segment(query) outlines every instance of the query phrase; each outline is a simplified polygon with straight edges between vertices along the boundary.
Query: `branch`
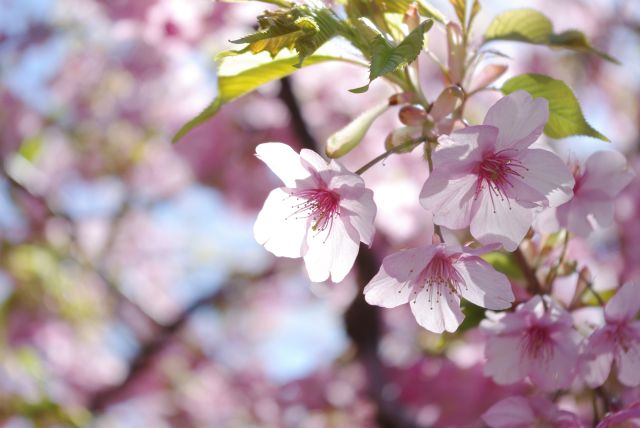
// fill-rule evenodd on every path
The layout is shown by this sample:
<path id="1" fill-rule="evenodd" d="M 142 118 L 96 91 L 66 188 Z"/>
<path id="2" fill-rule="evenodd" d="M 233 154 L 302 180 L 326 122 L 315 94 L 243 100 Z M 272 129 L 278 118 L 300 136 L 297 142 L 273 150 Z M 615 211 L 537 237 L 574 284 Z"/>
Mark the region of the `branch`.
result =
<path id="1" fill-rule="evenodd" d="M 415 428 L 417 425 L 399 403 L 387 400 L 382 395 L 382 390 L 386 383 L 384 376 L 384 367 L 378 355 L 378 345 L 381 337 L 382 331 L 378 308 L 367 304 L 363 295 L 360 291 L 344 315 L 344 319 L 346 332 L 351 338 L 357 349 L 357 355 L 366 370 L 368 381 L 368 397 L 377 405 L 377 413 L 376 417 L 378 425 L 383 428 Z M 285 77 L 282 81 L 282 89 L 279 96 L 287 106 L 291 115 L 292 125 L 303 147 L 318 151 L 319 146 L 311 134 L 305 122 L 298 102 L 292 90 L 289 79 Z M 359 280 L 362 287 L 375 275 L 381 263 L 381 257 L 377 256 L 371 249 L 361 246 L 356 262 Z M 377 231 L 377 241 L 386 243 L 383 234 Z"/>

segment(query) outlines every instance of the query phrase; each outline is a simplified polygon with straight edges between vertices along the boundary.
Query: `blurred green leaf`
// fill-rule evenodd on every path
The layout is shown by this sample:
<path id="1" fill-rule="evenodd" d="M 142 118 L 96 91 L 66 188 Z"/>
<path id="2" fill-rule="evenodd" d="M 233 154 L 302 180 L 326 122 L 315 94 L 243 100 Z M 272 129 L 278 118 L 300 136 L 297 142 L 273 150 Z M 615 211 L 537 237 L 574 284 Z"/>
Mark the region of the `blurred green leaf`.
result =
<path id="1" fill-rule="evenodd" d="M 487 29 L 484 36 L 486 42 L 497 40 L 506 40 L 522 42 L 591 53 L 598 55 L 611 62 L 620 64 L 616 59 L 593 47 L 582 32 L 575 30 L 570 30 L 557 34 L 553 33 L 553 24 L 545 15 L 538 11 L 531 9 L 517 9 L 505 12 L 495 17 Z"/>
<path id="2" fill-rule="evenodd" d="M 370 68 L 369 83 L 363 87 L 352 89 L 351 92 L 358 93 L 366 92 L 371 82 L 378 77 L 394 71 L 401 67 L 409 64 L 415 60 L 422 49 L 424 42 L 424 34 L 433 26 L 433 20 L 429 19 L 423 22 L 416 28 L 399 44 L 395 47 L 381 35 L 376 38 L 373 43 L 371 64 Z"/>
<path id="3" fill-rule="evenodd" d="M 218 92 L 216 98 L 199 114 L 184 125 L 180 129 L 173 138 L 173 142 L 177 142 L 193 129 L 212 118 L 223 105 L 253 91 L 257 88 L 269 82 L 280 79 L 298 70 L 294 67 L 298 61 L 296 56 L 290 55 L 279 58 L 272 61 L 264 62 L 264 57 L 259 59 L 260 55 L 245 54 L 224 56 L 219 70 L 218 83 Z M 304 67 L 328 61 L 341 61 L 364 66 L 365 65 L 349 58 L 327 55 L 311 55 L 304 63 Z"/>
<path id="4" fill-rule="evenodd" d="M 337 158 L 345 155 L 359 144 L 372 124 L 380 115 L 386 111 L 389 106 L 388 102 L 384 102 L 365 111 L 344 127 L 329 137 L 327 143 L 325 151 L 330 158 Z"/>
<path id="5" fill-rule="evenodd" d="M 33 137 L 27 138 L 23 141 L 18 150 L 18 154 L 19 154 L 28 161 L 33 162 L 41 151 L 43 142 L 42 137 L 38 135 Z"/>
<path id="6" fill-rule="evenodd" d="M 522 272 L 519 268 L 514 256 L 510 253 L 500 252 L 491 252 L 481 256 L 484 260 L 493 266 L 497 271 L 502 273 L 513 279 L 520 279 L 524 278 Z"/>
<path id="7" fill-rule="evenodd" d="M 588 136 L 609 142 L 609 139 L 589 125 L 584 117 L 578 101 L 572 91 L 563 81 L 554 79 L 546 75 L 534 74 L 524 74 L 512 78 L 505 82 L 501 89 L 505 96 L 518 90 L 525 90 L 534 97 L 542 97 L 548 100 L 549 106 L 549 119 L 544 129 L 545 134 L 553 138 L 562 138 L 577 135 Z"/>

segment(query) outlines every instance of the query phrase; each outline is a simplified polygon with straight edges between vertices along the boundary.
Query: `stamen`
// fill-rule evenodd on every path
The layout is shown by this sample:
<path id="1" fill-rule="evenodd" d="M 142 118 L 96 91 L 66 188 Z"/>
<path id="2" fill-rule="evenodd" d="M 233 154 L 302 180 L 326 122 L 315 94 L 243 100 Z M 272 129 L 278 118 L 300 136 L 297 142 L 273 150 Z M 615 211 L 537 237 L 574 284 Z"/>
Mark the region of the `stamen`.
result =
<path id="1" fill-rule="evenodd" d="M 434 296 L 435 294 L 435 303 L 438 304 L 441 297 L 447 293 L 450 295 L 460 295 L 461 285 L 467 288 L 460 275 L 453 265 L 455 257 L 447 255 L 439 251 L 431 260 L 425 268 L 419 274 L 413 291 L 414 297 L 414 304 L 418 293 L 425 288 L 428 295 L 428 301 L 430 304 L 430 309 L 433 310 Z"/>
<path id="2" fill-rule="evenodd" d="M 494 209 L 494 213 L 496 212 L 495 207 L 494 197 L 498 198 L 502 201 L 507 200 L 510 205 L 507 193 L 510 189 L 514 187 L 513 178 L 524 178 L 521 172 L 523 170 L 529 170 L 514 156 L 507 153 L 513 151 L 513 149 L 506 149 L 491 154 L 483 159 L 477 166 L 475 171 L 477 178 L 475 193 L 476 200 L 480 193 L 486 187 Z"/>
<path id="3" fill-rule="evenodd" d="M 553 344 L 550 336 L 550 332 L 547 327 L 539 325 L 534 325 L 525 330 L 521 339 L 521 345 L 526 353 L 535 359 L 546 359 L 550 358 L 553 352 Z"/>
<path id="4" fill-rule="evenodd" d="M 296 215 L 295 219 L 306 218 L 311 218 L 313 222 L 312 230 L 319 233 L 327 229 L 331 230 L 335 218 L 340 215 L 340 198 L 339 194 L 331 190 L 319 188 L 310 189 L 294 190 L 289 194 L 300 201 L 292 207 L 296 210 L 286 218 L 290 218 Z"/>

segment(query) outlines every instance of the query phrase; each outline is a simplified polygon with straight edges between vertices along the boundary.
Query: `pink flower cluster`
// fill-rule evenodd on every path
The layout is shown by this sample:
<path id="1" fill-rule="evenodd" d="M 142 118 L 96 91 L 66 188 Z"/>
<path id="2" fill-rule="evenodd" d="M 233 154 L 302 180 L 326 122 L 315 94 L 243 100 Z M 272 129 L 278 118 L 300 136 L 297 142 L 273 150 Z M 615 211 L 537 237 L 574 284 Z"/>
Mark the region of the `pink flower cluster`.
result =
<path id="1" fill-rule="evenodd" d="M 472 249 L 442 242 L 399 252 L 385 258 L 379 272 L 364 289 L 365 299 L 371 304 L 389 308 L 408 303 L 419 325 L 435 333 L 454 332 L 464 318 L 460 308 L 461 297 L 483 308 L 498 310 L 511 308 L 514 299 L 509 280 L 480 257 L 481 253 L 503 248 L 507 251 L 515 251 L 540 212 L 553 212 L 569 230 L 579 229 L 593 215 L 603 226 L 612 220 L 611 200 L 632 178 L 621 155 L 614 152 L 597 153 L 588 162 L 583 172 L 577 165 L 570 168 L 552 151 L 532 146 L 540 136 L 550 114 L 545 98 L 532 98 L 526 91 L 518 91 L 503 98 L 490 108 L 482 125 L 470 126 L 439 137 L 437 147 L 432 156 L 433 168 L 420 193 L 420 202 L 433 217 L 433 224 L 455 230 L 466 228 L 485 247 Z M 372 191 L 366 187 L 363 179 L 335 160 L 328 163 L 312 150 L 304 149 L 298 154 L 285 144 L 268 143 L 257 146 L 256 154 L 285 184 L 271 192 L 258 216 L 254 230 L 256 240 L 276 256 L 303 259 L 311 281 L 342 281 L 354 265 L 361 243 L 372 245 L 376 210 Z M 501 321 L 495 319 L 500 338 L 489 344 L 490 363 L 486 369 L 492 374 L 492 364 L 500 365 L 501 348 L 523 342 L 527 344 L 519 365 L 509 367 L 513 370 L 496 369 L 496 380 L 507 382 L 530 375 L 534 379 L 547 379 L 546 388 L 564 384 L 570 373 L 560 368 L 577 354 L 576 344 L 568 338 L 571 327 L 570 316 L 557 306 L 538 297 Z M 525 338 L 510 333 L 516 326 L 531 329 Z M 526 366 L 537 367 L 539 374 L 527 372 Z M 543 376 L 549 369 L 555 377 Z M 556 343 L 563 349 L 553 353 Z"/>

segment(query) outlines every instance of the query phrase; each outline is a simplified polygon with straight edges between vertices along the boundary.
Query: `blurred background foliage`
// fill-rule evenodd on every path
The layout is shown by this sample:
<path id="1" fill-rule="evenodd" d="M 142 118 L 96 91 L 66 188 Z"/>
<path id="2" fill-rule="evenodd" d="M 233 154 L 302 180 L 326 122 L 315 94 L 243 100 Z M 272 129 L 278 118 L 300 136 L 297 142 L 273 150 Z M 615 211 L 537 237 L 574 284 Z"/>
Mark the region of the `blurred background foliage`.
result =
<path id="1" fill-rule="evenodd" d="M 359 289 L 376 272 L 381 258 L 391 250 L 418 243 L 427 224 L 416 197 L 427 173 L 418 153 L 392 157 L 366 177 L 378 203 L 377 235 L 372 251 L 363 250 L 353 273 L 341 285 L 309 284 L 299 261 L 274 259 L 253 241 L 252 223 L 268 192 L 279 183 L 253 155 L 256 144 L 272 140 L 323 151 L 326 138 L 362 111 L 393 93 L 391 85 L 377 80 L 365 95 L 347 92 L 367 81 L 367 70 L 340 63 L 317 64 L 223 107 L 217 116 L 172 146 L 172 135 L 216 96 L 215 53 L 235 47 L 230 42 L 254 31 L 255 18 L 266 6 L 257 2 L 221 3 L 199 0 L 0 0 L 0 278 L 0 423 L 8 427 L 211 427 L 478 426 L 478 416 L 497 400 L 525 386 L 499 387 L 482 375 L 482 336 L 473 328 L 482 317 L 481 309 L 467 308 L 467 325 L 454 335 L 438 336 L 419 329 L 405 310 L 383 311 L 364 305 Z M 612 139 L 610 145 L 637 160 L 640 80 L 640 15 L 633 1 L 540 0 L 503 2 L 486 0 L 474 26 L 483 30 L 498 12 L 511 7 L 535 7 L 551 17 L 557 32 L 579 25 L 597 47 L 622 61 L 618 66 L 595 56 L 498 41 L 492 43 L 508 54 L 509 76 L 524 72 L 543 72 L 570 83 L 594 127 Z M 595 286 L 604 291 L 640 275 L 640 253 L 634 249 L 639 236 L 640 183 L 634 182 L 618 202 L 618 224 L 586 241 L 574 240 L 572 252 L 594 273 Z M 361 143 L 343 162 L 354 169 L 384 150 L 385 136 L 399 124 L 396 111 L 386 112 Z M 575 136 L 552 145 L 562 152 L 571 146 L 581 157 L 608 144 Z M 424 86 L 431 98 L 443 88 L 435 66 L 422 57 Z M 482 94 L 468 110 L 478 123 L 496 94 Z M 443 31 L 428 34 L 433 54 L 443 56 Z M 431 2 L 451 18 L 455 14 L 448 1 Z M 510 263 L 497 257 L 494 264 L 508 270 Z"/>

